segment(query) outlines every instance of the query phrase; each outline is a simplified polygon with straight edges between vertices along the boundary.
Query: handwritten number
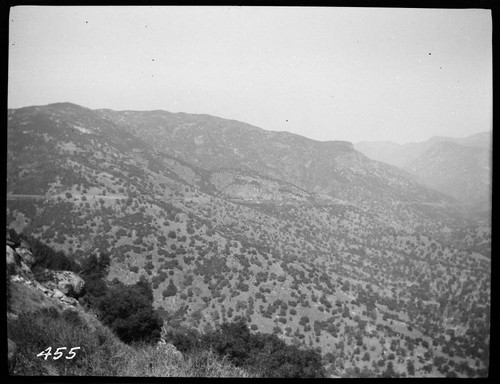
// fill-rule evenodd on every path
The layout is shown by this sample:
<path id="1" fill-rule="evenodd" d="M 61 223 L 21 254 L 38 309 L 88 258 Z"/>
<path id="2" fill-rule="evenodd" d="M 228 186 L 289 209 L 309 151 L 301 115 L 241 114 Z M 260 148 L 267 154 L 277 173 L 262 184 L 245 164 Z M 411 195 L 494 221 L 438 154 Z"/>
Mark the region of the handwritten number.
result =
<path id="1" fill-rule="evenodd" d="M 71 349 L 68 354 L 71 355 L 71 354 L 74 355 L 70 357 L 66 357 L 66 359 L 73 359 L 76 355 L 75 351 L 74 353 L 73 350 L 79 349 L 82 347 L 75 347 L 71 348 Z"/>
<path id="2" fill-rule="evenodd" d="M 44 356 L 44 360 L 47 360 L 48 356 L 52 355 L 51 353 L 51 349 L 53 348 L 49 347 L 47 349 L 39 353 L 37 356 L 38 357 Z"/>
<path id="3" fill-rule="evenodd" d="M 64 355 L 63 351 L 69 349 L 66 347 L 59 347 L 53 355 L 53 360 L 57 360 L 59 359 Z M 53 347 L 48 347 L 47 349 L 37 354 L 37 357 L 44 357 L 44 360 L 48 360 L 46 359 L 53 354 L 51 352 L 52 348 Z M 65 358 L 69 360 L 69 359 L 73 359 L 76 355 L 75 349 L 76 350 L 81 349 L 81 347 L 72 347 Z"/>
<path id="4" fill-rule="evenodd" d="M 65 350 L 68 348 L 64 347 L 59 347 L 61 348 L 58 348 L 54 354 L 54 355 L 53 359 L 56 360 L 60 358 L 61 356 L 62 358 L 63 352 L 60 352 L 60 350 Z"/>

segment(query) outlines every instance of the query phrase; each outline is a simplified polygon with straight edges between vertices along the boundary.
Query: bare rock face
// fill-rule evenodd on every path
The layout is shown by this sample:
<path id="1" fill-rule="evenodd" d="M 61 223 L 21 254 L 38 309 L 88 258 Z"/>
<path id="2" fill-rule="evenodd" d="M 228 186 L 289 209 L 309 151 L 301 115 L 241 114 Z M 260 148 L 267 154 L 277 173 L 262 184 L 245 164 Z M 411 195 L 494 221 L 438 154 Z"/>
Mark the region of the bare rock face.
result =
<path id="1" fill-rule="evenodd" d="M 54 290 L 58 290 L 66 296 L 77 297 L 83 292 L 84 284 L 85 284 L 83 279 L 75 273 L 70 271 L 54 271 L 46 269 L 37 274 L 37 279 L 42 282 L 46 287 Z"/>
<path id="2" fill-rule="evenodd" d="M 68 305 L 75 306 L 77 306 L 78 302 L 75 298 L 70 297 L 63 295 L 59 300 L 64 303 Z"/>
<path id="3" fill-rule="evenodd" d="M 17 268 L 17 266 L 20 261 L 19 255 L 17 255 L 13 249 L 9 246 L 7 244 L 6 249 L 6 267 L 9 275 L 15 274 L 15 272 Z"/>
<path id="4" fill-rule="evenodd" d="M 54 271 L 47 269 L 36 269 L 34 274 L 31 269 L 36 260 L 29 248 L 29 244 L 15 248 L 8 244 L 6 250 L 6 254 L 5 258 L 7 270 L 7 278 L 11 281 L 20 283 L 36 289 L 42 292 L 47 296 L 58 300 L 68 306 L 78 306 L 77 298 L 83 293 L 83 289 L 85 285 L 85 281 L 75 273 L 70 271 Z"/>
<path id="5" fill-rule="evenodd" d="M 64 297 L 64 293 L 63 293 L 59 290 L 58 289 L 54 289 L 53 294 L 52 298 L 53 297 L 59 299 L 63 298 Z"/>
<path id="6" fill-rule="evenodd" d="M 69 296 L 78 297 L 82 292 L 85 284 L 83 279 L 75 273 L 70 271 L 62 271 L 57 273 L 57 278 L 59 279 L 58 283 L 58 287 L 64 294 Z"/>
<path id="7" fill-rule="evenodd" d="M 32 277 L 33 275 L 30 266 L 26 264 L 26 261 L 31 262 L 31 258 L 26 256 L 26 254 L 22 256 L 18 252 L 13 250 L 10 246 L 6 245 L 6 261 L 7 273 L 10 275 L 19 275 L 27 277 Z M 32 257 L 31 253 L 28 251 Z"/>
<path id="8" fill-rule="evenodd" d="M 54 271 L 47 269 L 36 268 L 34 274 L 31 268 L 35 263 L 36 260 L 26 242 L 15 248 L 16 244 L 11 241 L 6 245 L 6 269 L 8 281 L 17 282 L 29 286 L 42 292 L 47 296 L 51 298 L 57 299 L 66 306 L 78 306 L 77 298 L 83 293 L 84 285 L 84 280 L 74 272 L 68 271 Z"/>
<path id="9" fill-rule="evenodd" d="M 24 263 L 30 268 L 32 267 L 35 262 L 36 261 L 34 256 L 30 250 L 24 247 L 18 247 L 17 249 L 16 247 L 16 252 L 21 258 Z"/>

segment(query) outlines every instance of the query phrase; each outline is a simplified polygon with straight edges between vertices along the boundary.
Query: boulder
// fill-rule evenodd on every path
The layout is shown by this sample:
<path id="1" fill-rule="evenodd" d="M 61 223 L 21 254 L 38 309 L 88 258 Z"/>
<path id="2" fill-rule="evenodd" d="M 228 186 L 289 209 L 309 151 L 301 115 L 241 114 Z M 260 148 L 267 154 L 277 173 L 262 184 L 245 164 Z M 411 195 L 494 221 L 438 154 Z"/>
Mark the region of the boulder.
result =
<path id="1" fill-rule="evenodd" d="M 57 289 L 54 289 L 53 294 L 52 298 L 53 297 L 56 298 L 61 299 L 65 296 L 64 293 Z"/>
<path id="2" fill-rule="evenodd" d="M 30 267 L 26 263 L 24 257 L 7 245 L 6 248 L 6 263 L 7 273 L 12 276 L 13 275 L 17 275 L 26 276 L 31 278 L 33 275 Z M 25 259 L 29 262 L 31 261 L 29 257 Z"/>
<path id="3" fill-rule="evenodd" d="M 60 301 L 66 304 L 74 306 L 77 306 L 78 302 L 76 299 L 63 295 L 63 296 L 59 298 Z"/>
<path id="4" fill-rule="evenodd" d="M 58 289 L 65 295 L 77 298 L 78 296 L 82 294 L 84 286 L 84 280 L 79 276 L 75 273 L 70 271 L 54 271 L 45 269 L 38 272 L 37 277 L 38 281 L 42 282 L 45 286 L 51 289 Z"/>
<path id="5" fill-rule="evenodd" d="M 15 342 L 14 342 L 10 339 L 8 339 L 8 364 L 9 374 L 13 374 L 15 368 L 17 355 L 17 346 Z"/>
<path id="6" fill-rule="evenodd" d="M 43 285 L 36 281 L 31 281 L 33 287 L 41 291 L 45 294 L 49 294 L 50 293 L 50 289 L 44 286 Z"/>
<path id="7" fill-rule="evenodd" d="M 30 268 L 32 267 L 36 260 L 34 256 L 30 250 L 24 247 L 18 247 L 17 249 L 16 247 L 16 252 L 21 258 L 24 263 Z"/>
<path id="8" fill-rule="evenodd" d="M 21 276 L 17 275 L 12 275 L 10 279 L 11 279 L 11 281 L 17 282 L 24 283 L 25 281 Z"/>
<path id="9" fill-rule="evenodd" d="M 7 245 L 6 250 L 6 267 L 9 274 L 10 275 L 14 275 L 17 270 L 17 266 L 20 261 L 20 257 L 17 254 L 12 248 Z"/>
<path id="10" fill-rule="evenodd" d="M 56 273 L 56 277 L 58 280 L 58 288 L 66 295 L 74 297 L 78 297 L 82 292 L 85 284 L 83 279 L 75 273 L 70 271 L 59 271 Z"/>

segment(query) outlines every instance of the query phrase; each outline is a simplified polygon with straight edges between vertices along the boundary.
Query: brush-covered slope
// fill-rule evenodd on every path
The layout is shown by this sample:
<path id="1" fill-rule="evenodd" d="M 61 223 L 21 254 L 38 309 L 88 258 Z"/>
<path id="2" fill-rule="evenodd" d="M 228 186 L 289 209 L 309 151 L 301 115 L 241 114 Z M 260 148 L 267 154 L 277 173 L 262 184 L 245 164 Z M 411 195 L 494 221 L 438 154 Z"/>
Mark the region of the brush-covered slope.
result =
<path id="1" fill-rule="evenodd" d="M 63 104 L 9 111 L 8 140 L 8 185 L 7 224 L 19 231 L 23 229 L 78 258 L 96 249 L 112 254 L 111 276 L 132 284 L 143 274 L 153 283 L 155 304 L 170 327 L 186 326 L 204 330 L 240 314 L 258 331 L 276 333 L 287 342 L 320 348 L 330 373 L 340 375 L 384 373 L 390 361 L 396 372 L 408 374 L 407 358 L 413 362 L 416 375 L 445 375 L 451 371 L 460 376 L 482 376 L 488 364 L 490 269 L 488 229 L 481 233 L 451 205 L 452 199 L 409 180 L 401 170 L 366 158 L 346 143 L 319 143 L 286 133 L 270 133 L 244 124 L 211 117 L 161 112 L 131 112 L 93 111 L 73 105 Z"/>
<path id="2" fill-rule="evenodd" d="M 291 183 L 310 192 L 324 194 L 354 202 L 363 202 L 367 200 L 383 201 L 389 198 L 411 198 L 413 202 L 443 201 L 452 202 L 445 197 L 427 190 L 412 182 L 403 171 L 370 160 L 354 149 L 351 143 L 338 141 L 320 142 L 285 132 L 271 132 L 236 121 L 223 119 L 207 115 L 191 115 L 183 113 L 174 114 L 162 111 L 147 112 L 98 110 L 96 113 L 116 123 L 128 132 L 140 137 L 158 151 L 170 154 L 205 169 L 214 171 L 223 168 L 232 168 L 252 170 L 261 174 Z"/>
<path id="3" fill-rule="evenodd" d="M 405 166 L 405 170 L 417 176 L 421 182 L 437 190 L 452 196 L 477 210 L 478 208 L 485 212 L 491 212 L 491 149 L 478 146 L 470 146 L 462 145 L 452 142 L 444 141 L 435 144 L 414 160 Z"/>
<path id="4" fill-rule="evenodd" d="M 354 149 L 351 143 L 343 142 L 319 142 L 285 132 L 270 132 L 241 122 L 205 115 L 175 114 L 163 111 L 152 112 L 97 110 L 99 115 L 116 123 L 127 132 L 139 137 L 159 152 L 170 154 L 206 170 L 213 171 L 226 168 L 252 171 L 296 186 L 311 193 L 327 196 L 344 201 L 383 215 L 409 228 L 424 227 L 435 234 L 445 227 L 455 227 L 468 226 L 457 202 L 451 197 L 430 189 L 414 181 L 414 177 L 402 170 L 370 159 Z M 434 226 L 438 222 L 445 225 Z"/>
<path id="5" fill-rule="evenodd" d="M 491 132 L 483 132 L 462 138 L 456 138 L 437 136 L 421 143 L 410 143 L 401 145 L 389 142 L 361 142 L 356 144 L 355 148 L 370 158 L 397 166 L 416 177 L 416 180 L 432 189 L 439 191 L 453 197 L 464 205 L 465 211 L 469 216 L 481 219 L 485 222 L 489 222 L 491 211 L 491 184 L 492 176 L 491 161 L 492 141 Z"/>

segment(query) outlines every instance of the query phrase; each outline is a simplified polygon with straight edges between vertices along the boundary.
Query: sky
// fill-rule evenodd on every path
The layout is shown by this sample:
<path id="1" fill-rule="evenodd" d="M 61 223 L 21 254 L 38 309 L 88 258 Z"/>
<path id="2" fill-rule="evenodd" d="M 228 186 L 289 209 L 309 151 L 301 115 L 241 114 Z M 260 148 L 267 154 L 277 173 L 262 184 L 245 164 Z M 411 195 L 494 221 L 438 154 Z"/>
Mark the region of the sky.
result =
<path id="1" fill-rule="evenodd" d="M 491 11 L 478 9 L 443 9 L 275 7 L 161 7 L 19 6 L 10 9 L 8 107 L 12 108 L 61 102 L 72 102 L 92 109 L 107 108 L 117 110 L 161 110 L 211 115 L 242 121 L 267 130 L 292 132 L 315 140 L 384 141 L 403 143 L 424 141 L 433 136 L 461 137 L 492 129 L 492 30 Z"/>

